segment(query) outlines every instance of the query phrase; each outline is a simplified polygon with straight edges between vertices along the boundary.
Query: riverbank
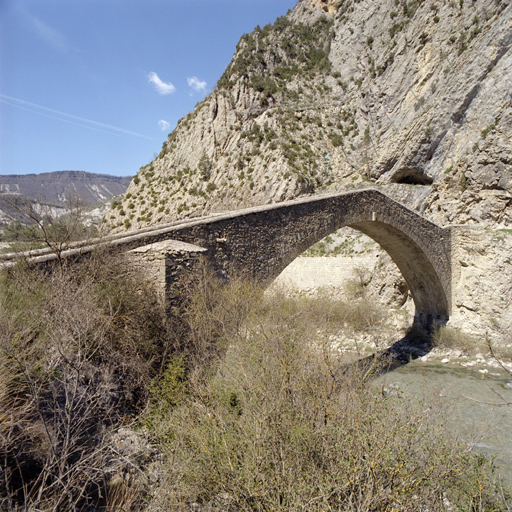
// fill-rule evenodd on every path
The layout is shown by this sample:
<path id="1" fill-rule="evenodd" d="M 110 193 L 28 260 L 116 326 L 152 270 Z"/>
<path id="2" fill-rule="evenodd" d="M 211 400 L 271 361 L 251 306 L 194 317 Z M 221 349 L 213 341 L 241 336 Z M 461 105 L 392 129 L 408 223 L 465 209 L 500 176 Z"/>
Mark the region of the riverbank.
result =
<path id="1" fill-rule="evenodd" d="M 440 346 L 432 346 L 427 343 L 416 344 L 413 339 L 409 340 L 405 329 L 393 329 L 393 325 L 388 327 L 383 336 L 382 330 L 377 333 L 359 332 L 352 330 L 341 330 L 338 334 L 329 334 L 329 339 L 340 353 L 345 354 L 351 358 L 362 357 L 396 347 L 402 347 L 395 352 L 411 352 L 413 355 L 412 359 L 418 359 L 422 362 L 429 363 L 443 364 L 465 368 L 474 368 L 484 374 L 496 369 L 500 368 L 511 373 L 512 380 L 512 362 L 503 350 L 493 358 L 490 352 L 485 340 L 478 340 L 473 350 L 469 353 L 462 349 L 456 347 L 452 348 Z M 506 345 L 505 350 L 512 350 L 512 346 Z"/>
<path id="2" fill-rule="evenodd" d="M 366 301 L 385 310 L 385 322 L 373 322 L 372 318 L 366 319 L 366 325 L 341 325 L 339 331 L 328 335 L 340 352 L 360 356 L 366 356 L 395 346 L 399 352 L 411 353 L 424 362 L 436 362 L 469 368 L 475 367 L 484 373 L 503 366 L 504 370 L 512 372 L 512 339 L 492 339 L 493 356 L 490 352 L 487 337 L 447 326 L 441 328 L 429 343 L 416 339 L 407 339 L 407 333 L 413 323 L 414 315 L 414 304 L 408 291 L 398 290 L 391 278 L 376 291 L 372 278 L 384 265 L 386 255 L 379 251 L 364 238 L 349 236 L 342 237 L 344 253 L 330 257 L 309 255 L 296 258 L 273 283 L 268 293 L 281 293 L 290 297 L 327 297 L 331 300 L 348 301 L 354 303 Z M 327 254 L 334 249 L 327 245 L 319 247 Z M 414 344 L 418 350 L 412 350 Z"/>

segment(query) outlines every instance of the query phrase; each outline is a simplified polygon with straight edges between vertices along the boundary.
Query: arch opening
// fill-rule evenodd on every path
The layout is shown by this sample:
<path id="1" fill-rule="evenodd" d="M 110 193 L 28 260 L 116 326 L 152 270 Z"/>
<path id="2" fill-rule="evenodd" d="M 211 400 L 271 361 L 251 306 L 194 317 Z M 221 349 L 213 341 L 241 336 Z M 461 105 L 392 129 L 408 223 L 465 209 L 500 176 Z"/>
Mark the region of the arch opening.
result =
<path id="1" fill-rule="evenodd" d="M 432 263 L 422 249 L 413 240 L 400 230 L 388 224 L 376 221 L 362 221 L 350 226 L 364 233 L 377 242 L 389 255 L 399 269 L 409 288 L 415 305 L 415 321 L 429 327 L 434 323 L 447 323 L 449 316 L 448 302 L 440 279 Z"/>
<path id="2" fill-rule="evenodd" d="M 279 271 L 273 275 L 272 279 L 276 278 L 289 264 L 315 244 L 322 241 L 326 236 L 330 236 L 339 229 L 346 226 L 366 235 L 378 244 L 391 258 L 406 282 L 414 304 L 414 323 L 418 323 L 429 328 L 435 323 L 439 324 L 446 323 L 449 318 L 449 304 L 441 280 L 432 263 L 421 247 L 405 233 L 399 229 L 386 223 L 373 220 L 364 220 L 345 224 L 345 226 L 331 226 L 323 236 L 304 236 L 303 240 L 299 235 L 294 245 L 290 249 Z"/>
<path id="3" fill-rule="evenodd" d="M 406 305 L 410 317 L 414 314 L 412 300 L 408 287 L 399 270 L 386 252 L 372 239 L 360 231 L 348 227 L 344 227 L 334 232 L 313 245 L 289 264 L 275 280 L 273 286 L 295 294 L 309 295 L 326 293 L 336 299 L 349 301 L 353 299 L 370 299 L 394 310 L 398 310 Z"/>

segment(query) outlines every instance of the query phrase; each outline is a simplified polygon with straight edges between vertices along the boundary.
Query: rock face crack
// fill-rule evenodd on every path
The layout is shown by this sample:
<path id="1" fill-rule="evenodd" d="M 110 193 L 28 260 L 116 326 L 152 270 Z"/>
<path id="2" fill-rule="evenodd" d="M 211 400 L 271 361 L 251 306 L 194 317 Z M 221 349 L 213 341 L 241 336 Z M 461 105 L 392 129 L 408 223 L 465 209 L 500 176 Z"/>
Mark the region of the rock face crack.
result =
<path id="1" fill-rule="evenodd" d="M 218 100 L 216 96 L 212 109 L 211 118 L 212 124 L 216 119 L 218 114 L 219 108 Z"/>
<path id="2" fill-rule="evenodd" d="M 451 119 L 456 124 L 460 124 L 463 120 L 467 110 L 472 102 L 478 94 L 480 90 L 481 86 L 481 82 L 483 81 L 485 77 L 488 73 L 484 73 L 477 84 L 471 89 L 469 93 L 465 98 L 462 104 L 452 116 Z"/>

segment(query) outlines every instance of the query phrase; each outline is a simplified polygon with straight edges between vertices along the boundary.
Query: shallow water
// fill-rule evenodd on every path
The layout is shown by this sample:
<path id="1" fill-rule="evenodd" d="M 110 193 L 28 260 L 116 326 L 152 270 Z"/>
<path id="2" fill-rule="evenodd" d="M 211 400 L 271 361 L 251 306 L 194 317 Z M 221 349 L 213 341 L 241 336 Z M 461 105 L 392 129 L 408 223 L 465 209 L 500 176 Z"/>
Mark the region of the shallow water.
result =
<path id="1" fill-rule="evenodd" d="M 448 435 L 454 433 L 477 450 L 495 457 L 501 475 L 512 485 L 512 405 L 494 405 L 512 401 L 512 377 L 501 369 L 478 367 L 469 368 L 449 366 L 445 364 L 425 362 L 416 360 L 378 378 L 375 383 L 389 393 L 401 393 L 405 397 L 425 399 L 429 403 L 435 396 L 442 409 Z"/>

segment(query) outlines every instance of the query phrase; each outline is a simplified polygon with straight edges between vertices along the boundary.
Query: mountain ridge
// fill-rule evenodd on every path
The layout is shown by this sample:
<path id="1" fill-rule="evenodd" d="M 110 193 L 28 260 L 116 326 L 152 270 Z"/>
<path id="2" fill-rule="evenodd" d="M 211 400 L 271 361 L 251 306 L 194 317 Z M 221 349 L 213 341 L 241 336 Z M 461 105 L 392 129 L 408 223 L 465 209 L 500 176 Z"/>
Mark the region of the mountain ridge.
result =
<path id="1" fill-rule="evenodd" d="M 66 193 L 76 192 L 82 200 L 91 203 L 102 201 L 122 194 L 132 179 L 131 176 L 120 177 L 101 173 L 93 173 L 76 170 L 65 170 L 39 173 L 0 175 L 0 194 L 8 194 L 19 195 L 36 200 L 43 200 L 49 202 L 63 203 L 67 201 Z"/>
<path id="2" fill-rule="evenodd" d="M 34 205 L 45 204 L 57 209 L 54 211 L 64 213 L 78 200 L 85 206 L 103 203 L 113 198 L 124 194 L 132 178 L 129 176 L 123 177 L 83 171 L 55 171 L 42 173 L 0 175 L 0 221 L 7 222 L 22 218 L 23 201 Z"/>

